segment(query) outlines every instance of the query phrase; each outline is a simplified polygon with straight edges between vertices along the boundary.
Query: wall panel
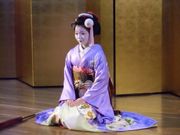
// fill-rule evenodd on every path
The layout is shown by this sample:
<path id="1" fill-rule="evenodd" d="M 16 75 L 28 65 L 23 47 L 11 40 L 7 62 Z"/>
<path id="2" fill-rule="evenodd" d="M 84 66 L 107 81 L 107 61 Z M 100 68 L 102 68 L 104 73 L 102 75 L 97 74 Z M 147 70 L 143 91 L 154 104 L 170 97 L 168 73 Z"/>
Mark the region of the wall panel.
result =
<path id="1" fill-rule="evenodd" d="M 12 0 L 1 0 L 0 3 L 0 78 L 16 78 L 16 59 L 15 54 L 16 56 L 15 41 L 15 27 L 14 20 L 15 16 L 14 1 Z"/>
<path id="2" fill-rule="evenodd" d="M 52 0 L 54 1 L 45 0 L 41 1 L 37 0 L 32 0 L 32 14 L 33 48 L 33 62 L 34 68 L 33 66 L 34 76 L 34 86 L 54 86 L 63 84 L 63 75 L 65 55 L 70 49 L 76 45 L 76 42 L 74 38 L 74 31 L 70 26 L 77 14 L 85 10 L 85 2 L 79 0 L 73 1 L 75 0 Z"/>
<path id="3" fill-rule="evenodd" d="M 162 86 L 162 42 L 161 44 L 162 38 L 162 0 L 145 0 L 147 1 L 141 0 L 117 0 L 116 3 L 116 63 L 116 86 L 117 94 L 125 94 L 140 93 L 144 93 L 161 92 Z"/>

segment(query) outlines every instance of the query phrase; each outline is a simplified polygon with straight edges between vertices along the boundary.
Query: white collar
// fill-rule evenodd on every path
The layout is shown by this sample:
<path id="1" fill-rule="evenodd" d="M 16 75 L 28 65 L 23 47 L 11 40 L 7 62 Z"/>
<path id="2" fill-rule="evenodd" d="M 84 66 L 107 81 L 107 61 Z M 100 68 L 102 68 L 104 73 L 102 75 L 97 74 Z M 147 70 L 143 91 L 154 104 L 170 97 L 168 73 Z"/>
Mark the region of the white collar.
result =
<path id="1" fill-rule="evenodd" d="M 90 47 L 91 46 L 89 46 L 85 48 L 83 48 L 80 44 L 79 47 L 79 52 L 81 57 L 82 57 L 89 51 Z"/>

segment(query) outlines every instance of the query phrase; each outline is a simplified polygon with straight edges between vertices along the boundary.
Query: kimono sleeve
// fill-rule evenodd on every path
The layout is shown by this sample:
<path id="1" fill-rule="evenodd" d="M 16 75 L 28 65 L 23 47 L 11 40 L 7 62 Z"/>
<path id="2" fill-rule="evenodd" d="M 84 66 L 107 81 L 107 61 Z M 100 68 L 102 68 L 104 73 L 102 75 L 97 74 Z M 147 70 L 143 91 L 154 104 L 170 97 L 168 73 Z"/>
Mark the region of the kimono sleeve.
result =
<path id="1" fill-rule="evenodd" d="M 95 57 L 94 72 L 95 70 L 95 79 L 91 88 L 88 89 L 82 98 L 88 103 L 98 108 L 99 108 L 100 105 L 102 105 L 102 102 L 107 103 L 109 102 L 108 87 L 109 75 L 109 71 L 105 55 L 104 55 L 103 51 L 100 51 Z M 104 101 L 105 100 L 107 101 Z"/>
<path id="2" fill-rule="evenodd" d="M 66 57 L 65 62 L 64 73 L 64 77 L 63 90 L 59 100 L 59 102 L 64 100 L 71 99 L 75 99 L 75 94 L 73 82 L 72 67 L 71 61 L 71 57 L 70 52 L 69 52 Z"/>

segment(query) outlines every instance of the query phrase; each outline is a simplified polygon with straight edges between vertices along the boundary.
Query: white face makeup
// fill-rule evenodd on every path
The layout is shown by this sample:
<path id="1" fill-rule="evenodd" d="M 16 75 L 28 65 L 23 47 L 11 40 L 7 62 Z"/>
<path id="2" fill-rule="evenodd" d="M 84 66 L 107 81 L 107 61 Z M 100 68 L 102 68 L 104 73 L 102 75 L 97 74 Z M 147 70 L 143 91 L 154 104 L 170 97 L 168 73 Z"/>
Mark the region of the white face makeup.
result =
<path id="1" fill-rule="evenodd" d="M 75 39 L 76 39 L 78 43 L 84 47 L 88 47 L 89 45 L 89 33 L 84 27 L 77 25 L 75 28 Z"/>

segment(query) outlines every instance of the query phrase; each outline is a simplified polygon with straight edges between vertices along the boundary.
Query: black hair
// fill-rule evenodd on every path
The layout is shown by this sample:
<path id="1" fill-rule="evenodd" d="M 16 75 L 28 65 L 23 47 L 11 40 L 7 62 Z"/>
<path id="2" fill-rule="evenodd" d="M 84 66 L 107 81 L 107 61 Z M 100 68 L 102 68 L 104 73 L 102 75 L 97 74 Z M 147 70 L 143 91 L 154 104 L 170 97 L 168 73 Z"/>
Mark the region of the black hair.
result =
<path id="1" fill-rule="evenodd" d="M 94 24 L 93 26 L 94 36 L 96 35 L 100 35 L 101 31 L 100 23 L 99 22 L 97 16 L 93 14 L 88 12 L 88 14 L 92 15 L 93 17 L 93 18 L 89 16 L 84 15 L 80 16 L 79 15 L 71 25 L 71 28 L 72 26 L 75 30 L 76 25 L 79 25 L 83 27 L 89 32 L 90 30 L 90 28 L 87 28 L 84 24 L 85 20 L 89 18 L 93 20 Z"/>

